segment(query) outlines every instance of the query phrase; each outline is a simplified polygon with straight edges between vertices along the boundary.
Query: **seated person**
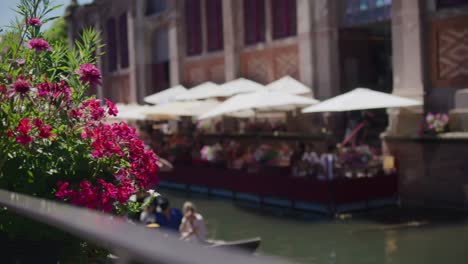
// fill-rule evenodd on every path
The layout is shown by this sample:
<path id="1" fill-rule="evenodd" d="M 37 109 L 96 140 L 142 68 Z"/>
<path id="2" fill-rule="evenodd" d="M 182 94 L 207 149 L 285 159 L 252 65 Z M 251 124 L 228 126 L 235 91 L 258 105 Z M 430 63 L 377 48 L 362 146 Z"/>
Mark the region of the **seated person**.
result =
<path id="1" fill-rule="evenodd" d="M 169 200 L 163 197 L 159 196 L 160 197 L 155 198 L 155 204 L 157 204 L 156 223 L 160 226 L 164 228 L 167 228 L 176 231 L 178 230 L 181 223 L 182 215 L 181 211 L 175 208 L 170 208 Z"/>
<path id="2" fill-rule="evenodd" d="M 156 223 L 156 205 L 152 202 L 151 202 L 144 208 L 140 215 L 140 222 L 146 225 Z M 150 197 L 148 197 L 144 200 L 149 199 L 150 199 Z"/>
<path id="3" fill-rule="evenodd" d="M 320 174 L 318 178 L 320 180 L 332 180 L 336 178 L 337 177 L 336 173 L 336 169 L 337 157 L 335 153 L 335 146 L 333 145 L 329 145 L 326 153 L 322 154 L 321 159 L 322 167 L 324 172 Z"/>
<path id="4" fill-rule="evenodd" d="M 317 167 L 320 163 L 321 162 L 319 157 L 313 145 L 307 145 L 304 152 L 302 158 L 303 163 L 304 161 L 307 170 L 307 174 L 310 176 L 316 176 L 317 174 Z"/>
<path id="5" fill-rule="evenodd" d="M 201 214 L 196 211 L 196 208 L 193 203 L 189 202 L 185 202 L 183 206 L 183 210 L 184 216 L 179 230 L 181 234 L 181 239 L 188 241 L 192 241 L 205 242 L 206 238 L 207 232 L 204 220 Z"/>

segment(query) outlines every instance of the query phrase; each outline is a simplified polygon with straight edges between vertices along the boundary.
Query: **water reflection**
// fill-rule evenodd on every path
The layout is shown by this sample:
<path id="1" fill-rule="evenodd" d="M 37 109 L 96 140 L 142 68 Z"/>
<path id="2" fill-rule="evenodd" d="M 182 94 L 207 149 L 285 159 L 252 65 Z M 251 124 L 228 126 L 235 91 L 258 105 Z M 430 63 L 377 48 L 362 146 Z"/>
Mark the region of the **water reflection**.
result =
<path id="1" fill-rule="evenodd" d="M 351 264 L 355 263 L 418 264 L 438 264 L 449 261 L 451 263 L 466 263 L 468 259 L 468 252 L 464 246 L 468 241 L 468 224 L 464 215 L 441 212 L 431 213 L 410 214 L 406 211 L 394 210 L 385 210 L 363 214 L 357 214 L 338 220 L 313 215 L 301 216 L 292 214 L 288 216 L 274 209 L 268 210 L 263 210 L 236 205 L 230 201 L 211 200 L 205 197 L 190 197 L 183 194 L 162 190 L 163 194 L 168 195 L 173 206 L 180 207 L 185 200 L 191 200 L 195 202 L 205 218 L 211 236 L 217 239 L 234 240 L 258 236 L 262 237 L 262 243 L 259 250 L 261 254 L 269 254 L 282 256 L 304 263 L 344 263 Z"/>

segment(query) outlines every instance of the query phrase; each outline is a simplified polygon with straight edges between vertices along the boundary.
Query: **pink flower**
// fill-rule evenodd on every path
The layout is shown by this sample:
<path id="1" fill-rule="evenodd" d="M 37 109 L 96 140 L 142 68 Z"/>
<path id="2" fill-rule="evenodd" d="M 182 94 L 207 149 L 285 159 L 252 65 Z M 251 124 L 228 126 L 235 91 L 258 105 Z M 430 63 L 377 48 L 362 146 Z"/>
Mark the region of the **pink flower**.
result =
<path id="1" fill-rule="evenodd" d="M 34 26 L 40 26 L 42 25 L 42 21 L 38 18 L 29 18 L 26 23 L 29 25 Z"/>
<path id="2" fill-rule="evenodd" d="M 24 94 L 30 91 L 31 85 L 30 83 L 21 78 L 19 78 L 13 85 L 15 92 L 22 94 Z"/>
<path id="3" fill-rule="evenodd" d="M 81 75 L 80 80 L 83 84 L 87 84 L 88 82 L 91 87 L 92 87 L 96 85 L 97 84 L 101 84 L 101 77 L 102 79 L 101 73 L 97 67 L 95 65 L 91 64 L 85 64 L 81 65 L 79 70 L 76 71 L 77 74 Z"/>
<path id="4" fill-rule="evenodd" d="M 69 117 L 74 118 L 78 118 L 82 117 L 83 114 L 81 110 L 73 109 L 71 111 L 70 109 L 69 116 Z"/>
<path id="5" fill-rule="evenodd" d="M 64 200 L 70 197 L 71 194 L 72 196 L 73 191 L 68 189 L 70 185 L 68 182 L 63 182 L 59 181 L 58 183 L 57 181 L 57 186 L 58 190 L 55 192 L 55 196 L 59 198 L 60 199 Z"/>
<path id="6" fill-rule="evenodd" d="M 28 42 L 27 47 L 30 49 L 34 49 L 38 52 L 47 51 L 51 51 L 51 49 L 47 41 L 43 40 L 45 39 L 33 38 L 35 39 L 32 39 Z"/>
<path id="7" fill-rule="evenodd" d="M 108 114 L 113 116 L 117 116 L 118 112 L 118 110 L 115 104 L 112 102 L 106 99 L 105 98 L 105 102 L 108 108 Z"/>
<path id="8" fill-rule="evenodd" d="M 64 99 L 62 100 L 68 101 L 71 97 L 70 98 L 71 93 L 71 89 L 68 87 L 64 81 L 59 82 L 61 83 L 54 83 L 44 82 L 37 85 L 38 95 L 38 96 L 42 98 L 44 97 L 48 97 L 52 98 L 54 102 L 58 102 L 58 101 L 62 102 L 58 99 Z"/>
<path id="9" fill-rule="evenodd" d="M 21 58 L 17 59 L 16 58 L 16 63 L 20 66 L 24 64 L 25 64 L 26 60 Z"/>

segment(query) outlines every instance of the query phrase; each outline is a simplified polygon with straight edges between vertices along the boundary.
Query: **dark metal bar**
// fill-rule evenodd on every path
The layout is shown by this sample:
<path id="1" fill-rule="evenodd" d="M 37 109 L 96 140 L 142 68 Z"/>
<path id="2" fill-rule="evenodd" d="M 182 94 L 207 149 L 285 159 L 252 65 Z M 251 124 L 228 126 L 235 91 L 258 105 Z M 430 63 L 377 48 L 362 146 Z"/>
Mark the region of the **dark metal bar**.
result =
<path id="1" fill-rule="evenodd" d="M 52 226 L 111 250 L 122 256 L 121 263 L 127 263 L 127 260 L 133 260 L 142 263 L 178 263 L 183 264 L 187 263 L 198 264 L 216 263 L 231 264 L 249 263 L 258 264 L 284 264 L 291 263 L 280 259 L 271 257 L 247 255 L 240 252 L 213 248 L 208 248 L 195 244 L 181 241 L 174 235 L 169 235 L 157 230 L 149 229 L 143 226 L 130 223 L 123 218 L 65 204 L 7 191 L 0 189 L 0 204 L 13 212 L 23 215 L 35 220 Z"/>

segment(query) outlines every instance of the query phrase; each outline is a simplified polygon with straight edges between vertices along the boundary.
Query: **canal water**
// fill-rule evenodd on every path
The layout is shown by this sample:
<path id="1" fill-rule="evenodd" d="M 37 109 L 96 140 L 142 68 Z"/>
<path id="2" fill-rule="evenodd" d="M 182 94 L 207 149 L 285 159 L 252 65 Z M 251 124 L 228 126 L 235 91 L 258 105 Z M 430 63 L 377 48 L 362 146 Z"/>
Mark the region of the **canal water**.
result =
<path id="1" fill-rule="evenodd" d="M 366 213 L 346 214 L 333 218 L 323 216 L 280 210 L 276 208 L 257 208 L 251 205 L 236 203 L 230 200 L 223 200 L 161 189 L 161 193 L 169 198 L 171 202 L 171 206 L 181 208 L 183 202 L 189 200 L 194 202 L 205 219 L 209 232 L 209 238 L 224 240 L 233 240 L 244 239 L 258 236 L 262 238 L 259 254 L 279 256 L 301 263 L 312 263 L 323 264 L 336 263 L 357 264 L 365 263 L 388 264 L 417 264 L 468 263 L 468 218 L 461 214 L 445 211 L 406 211 L 394 208 L 381 209 Z"/>

